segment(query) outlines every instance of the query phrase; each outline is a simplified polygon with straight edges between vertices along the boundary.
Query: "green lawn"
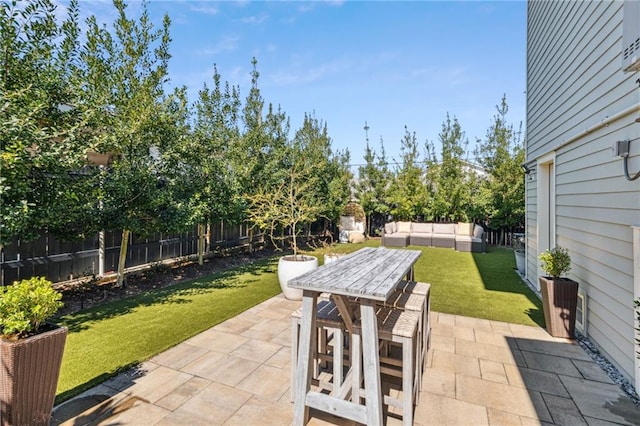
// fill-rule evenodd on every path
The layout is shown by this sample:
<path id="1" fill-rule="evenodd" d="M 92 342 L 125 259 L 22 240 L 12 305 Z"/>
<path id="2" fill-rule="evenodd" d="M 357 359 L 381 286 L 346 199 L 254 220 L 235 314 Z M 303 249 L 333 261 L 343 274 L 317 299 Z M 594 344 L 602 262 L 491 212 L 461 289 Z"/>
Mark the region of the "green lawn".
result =
<path id="1" fill-rule="evenodd" d="M 142 362 L 192 336 L 280 293 L 276 272 L 277 259 L 267 259 L 252 265 L 173 286 L 62 317 L 59 322 L 69 327 L 69 331 L 58 388 L 58 403 L 103 381 L 122 370 Z M 416 280 L 432 283 L 432 310 L 441 312 L 530 325 L 544 325 L 541 302 L 521 281 L 514 269 L 515 263 L 512 250 L 489 248 L 488 253 L 460 253 L 450 249 L 423 247 L 409 247 L 423 252 L 416 265 Z M 350 252 L 365 246 L 376 246 L 380 243 L 376 240 L 360 244 L 341 244 L 336 247 L 335 252 Z M 322 258 L 320 250 L 312 253 Z"/>
<path id="2" fill-rule="evenodd" d="M 432 310 L 440 312 L 521 324 L 544 326 L 544 318 L 541 301 L 522 281 L 515 270 L 515 260 L 512 250 L 489 247 L 487 253 L 463 253 L 448 249 L 425 247 L 409 247 L 421 250 L 423 254 L 415 265 L 416 280 L 432 283 Z"/>

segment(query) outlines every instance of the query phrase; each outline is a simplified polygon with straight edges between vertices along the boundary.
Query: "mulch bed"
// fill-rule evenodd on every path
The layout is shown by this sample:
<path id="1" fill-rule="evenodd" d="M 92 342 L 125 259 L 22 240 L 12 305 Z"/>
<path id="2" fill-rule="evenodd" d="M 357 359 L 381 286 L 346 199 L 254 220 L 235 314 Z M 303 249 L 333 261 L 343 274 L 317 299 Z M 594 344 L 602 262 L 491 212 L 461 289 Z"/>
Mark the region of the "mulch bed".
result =
<path id="1" fill-rule="evenodd" d="M 158 263 L 143 271 L 135 272 L 126 275 L 124 286 L 116 287 L 115 276 L 105 279 L 91 279 L 59 284 L 55 288 L 61 292 L 64 305 L 58 312 L 59 316 L 77 312 L 102 304 L 173 285 L 188 280 L 194 279 L 252 263 L 258 260 L 275 255 L 276 251 L 264 249 L 250 253 L 240 252 L 229 254 L 219 254 L 205 259 L 203 265 L 199 265 L 197 261 L 178 262 L 173 265 Z"/>

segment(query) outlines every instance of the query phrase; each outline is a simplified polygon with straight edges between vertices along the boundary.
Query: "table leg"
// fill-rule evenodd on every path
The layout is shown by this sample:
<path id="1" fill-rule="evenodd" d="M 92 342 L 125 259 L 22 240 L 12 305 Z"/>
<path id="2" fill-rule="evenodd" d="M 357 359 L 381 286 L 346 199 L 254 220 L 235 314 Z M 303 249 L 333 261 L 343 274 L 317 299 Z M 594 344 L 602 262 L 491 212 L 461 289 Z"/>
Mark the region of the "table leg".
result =
<path id="1" fill-rule="evenodd" d="M 367 418 L 367 425 L 382 425 L 383 421 L 382 410 L 382 396 L 381 379 L 378 346 L 378 333 L 375 301 L 366 299 L 361 302 L 362 345 L 363 365 L 365 385 L 365 391 Z"/>
<path id="2" fill-rule="evenodd" d="M 301 426 L 306 424 L 309 418 L 309 410 L 306 404 L 306 397 L 311 385 L 311 363 L 313 362 L 317 336 L 316 329 L 317 293 L 305 290 L 303 294 L 300 333 L 298 344 L 297 372 L 296 376 L 294 398 L 294 413 L 293 424 L 297 426 Z"/>

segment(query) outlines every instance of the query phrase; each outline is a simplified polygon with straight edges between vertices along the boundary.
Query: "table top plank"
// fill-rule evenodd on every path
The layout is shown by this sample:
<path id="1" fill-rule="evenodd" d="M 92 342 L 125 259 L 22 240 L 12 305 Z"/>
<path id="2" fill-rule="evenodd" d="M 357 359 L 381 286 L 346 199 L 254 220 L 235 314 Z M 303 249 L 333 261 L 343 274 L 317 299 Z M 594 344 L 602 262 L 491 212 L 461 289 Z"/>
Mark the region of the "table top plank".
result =
<path id="1" fill-rule="evenodd" d="M 292 279 L 288 283 L 289 287 L 322 292 L 326 292 L 348 296 L 365 298 L 377 300 L 386 300 L 389 295 L 410 270 L 421 254 L 419 250 L 375 248 L 367 247 L 314 270 Z"/>

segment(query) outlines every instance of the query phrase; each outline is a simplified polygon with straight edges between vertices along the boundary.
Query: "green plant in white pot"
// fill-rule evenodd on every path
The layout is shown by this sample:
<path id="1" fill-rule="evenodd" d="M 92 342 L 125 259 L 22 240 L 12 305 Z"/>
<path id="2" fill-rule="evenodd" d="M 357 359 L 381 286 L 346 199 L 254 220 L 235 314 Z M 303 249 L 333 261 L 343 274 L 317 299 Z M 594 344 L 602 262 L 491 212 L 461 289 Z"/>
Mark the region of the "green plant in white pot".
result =
<path id="1" fill-rule="evenodd" d="M 276 249 L 280 249 L 278 242 L 289 241 L 293 254 L 280 257 L 278 265 L 278 278 L 283 293 L 286 298 L 292 300 L 302 300 L 302 290 L 289 288 L 287 284 L 289 280 L 305 273 L 318 267 L 318 259 L 313 256 L 299 254 L 297 239 L 304 225 L 315 221 L 320 210 L 319 200 L 315 196 L 314 186 L 315 182 L 302 162 L 292 161 L 291 165 L 286 172 L 279 184 L 266 189 L 261 189 L 249 198 L 250 206 L 247 217 L 254 227 L 267 234 Z"/>
<path id="2" fill-rule="evenodd" d="M 0 384 L 0 416 L 2 424 L 19 425 L 49 425 L 67 333 L 67 328 L 45 322 L 54 315 L 62 305 L 60 293 L 53 289 L 51 282 L 42 277 L 35 277 L 0 288 Z"/>
<path id="3" fill-rule="evenodd" d="M 547 276 L 539 276 L 539 280 L 546 326 L 548 333 L 555 337 L 574 338 L 578 289 L 578 283 L 564 276 L 571 270 L 571 259 L 567 249 L 558 246 L 540 254 L 541 268 Z"/>

